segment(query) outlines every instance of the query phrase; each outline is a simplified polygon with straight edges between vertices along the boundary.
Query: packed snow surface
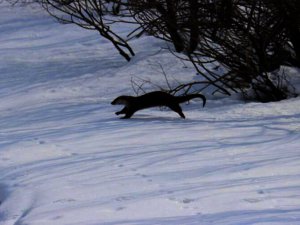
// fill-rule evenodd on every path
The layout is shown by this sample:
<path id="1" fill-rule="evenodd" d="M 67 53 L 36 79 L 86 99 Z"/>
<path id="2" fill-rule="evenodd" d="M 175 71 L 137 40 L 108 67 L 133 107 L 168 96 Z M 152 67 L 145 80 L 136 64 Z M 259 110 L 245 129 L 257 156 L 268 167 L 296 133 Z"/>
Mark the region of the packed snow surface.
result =
<path id="1" fill-rule="evenodd" d="M 247 103 L 231 98 L 213 98 L 208 96 L 207 106 L 203 108 L 200 99 L 182 105 L 187 119 L 183 120 L 175 113 L 168 110 L 150 109 L 136 113 L 131 120 L 120 120 L 114 113 L 121 108 L 109 104 L 118 95 L 133 94 L 131 79 L 150 80 L 153 84 L 166 85 L 161 66 L 172 82 L 188 81 L 197 77 L 191 65 L 170 55 L 164 42 L 146 36 L 131 42 L 137 55 L 128 63 L 119 55 L 110 43 L 102 38 L 95 32 L 83 30 L 73 25 L 60 25 L 39 9 L 18 7 L 12 8 L 2 2 L 0 9 L 0 225 L 94 225 L 133 224 L 150 225 L 154 224 L 185 225 L 300 225 L 300 97 L 274 103 Z M 116 29 L 125 33 L 129 29 L 124 25 Z M 286 68 L 290 74 L 297 76 L 297 70 Z"/>

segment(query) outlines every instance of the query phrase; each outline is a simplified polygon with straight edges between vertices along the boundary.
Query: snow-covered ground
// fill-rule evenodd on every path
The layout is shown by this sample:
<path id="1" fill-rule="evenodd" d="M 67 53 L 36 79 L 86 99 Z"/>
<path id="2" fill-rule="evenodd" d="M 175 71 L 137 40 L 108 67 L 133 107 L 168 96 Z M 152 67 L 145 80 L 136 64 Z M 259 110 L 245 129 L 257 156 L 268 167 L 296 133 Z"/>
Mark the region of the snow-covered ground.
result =
<path id="1" fill-rule="evenodd" d="M 144 37 L 132 42 L 137 55 L 129 64 L 120 57 L 110 43 L 99 37 L 97 33 L 85 31 L 71 25 L 60 25 L 39 10 L 18 7 L 13 9 L 2 3 L 0 7 L 0 225 L 111 225 L 115 224 L 224 225 L 300 225 L 300 97 L 274 103 L 245 103 L 230 98 L 216 99 L 209 98 L 206 108 L 201 107 L 202 102 L 197 100 L 183 106 L 187 119 L 180 119 L 176 113 L 167 110 L 151 109 L 136 113 L 131 120 L 120 120 L 113 113 L 120 108 L 110 105 L 111 100 L 122 94 L 133 94 L 130 81 L 131 77 L 150 79 L 155 83 L 164 84 L 159 65 L 163 66 L 166 73 L 176 80 L 191 80 L 196 73 L 162 48 L 166 44 L 150 37 Z M 119 30 L 126 31 L 126 26 Z M 290 69 L 290 73 L 298 73 Z"/>

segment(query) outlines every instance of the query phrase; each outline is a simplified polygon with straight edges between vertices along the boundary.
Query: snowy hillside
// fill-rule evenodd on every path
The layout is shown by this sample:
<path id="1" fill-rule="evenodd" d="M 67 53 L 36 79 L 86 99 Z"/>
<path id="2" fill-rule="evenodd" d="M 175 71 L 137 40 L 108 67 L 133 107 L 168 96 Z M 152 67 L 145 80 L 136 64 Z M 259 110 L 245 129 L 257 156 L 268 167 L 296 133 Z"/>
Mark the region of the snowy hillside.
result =
<path id="1" fill-rule="evenodd" d="M 99 37 L 97 33 L 85 31 L 70 25 L 60 25 L 38 9 L 10 8 L 4 2 L 0 6 L 0 225 L 138 225 L 177 225 L 300 225 L 300 98 L 265 104 L 243 102 L 229 98 L 219 99 L 208 98 L 207 106 L 202 108 L 202 102 L 197 100 L 188 105 L 182 105 L 187 119 L 183 120 L 176 113 L 167 110 L 151 109 L 136 113 L 131 120 L 120 120 L 114 113 L 121 107 L 109 105 L 112 99 L 123 94 L 134 94 L 130 82 L 131 77 L 150 79 L 155 83 L 165 83 L 158 64 L 164 65 L 165 72 L 176 80 L 194 79 L 195 71 L 161 48 L 166 44 L 150 37 L 145 37 L 131 42 L 137 54 L 129 64 L 120 57 L 110 43 Z M 290 73 L 298 74 L 296 70 L 289 69 Z M 121 27 L 120 31 L 126 31 L 126 27 Z"/>

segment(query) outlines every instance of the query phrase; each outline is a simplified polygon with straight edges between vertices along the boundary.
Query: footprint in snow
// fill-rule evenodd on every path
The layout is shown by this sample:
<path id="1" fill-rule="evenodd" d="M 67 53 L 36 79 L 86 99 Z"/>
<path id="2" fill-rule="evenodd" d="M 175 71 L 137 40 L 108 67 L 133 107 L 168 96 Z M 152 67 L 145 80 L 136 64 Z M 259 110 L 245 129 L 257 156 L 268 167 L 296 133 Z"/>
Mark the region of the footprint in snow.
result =
<path id="1" fill-rule="evenodd" d="M 59 215 L 60 216 L 56 216 L 51 219 L 53 220 L 58 220 L 63 218 L 63 216 Z"/>
<path id="2" fill-rule="evenodd" d="M 5 158 L 1 158 L 1 161 L 9 161 L 11 159 L 9 158 L 3 157 Z"/>
<path id="3" fill-rule="evenodd" d="M 175 192 L 171 190 L 160 190 L 159 193 L 162 194 L 172 194 Z"/>
<path id="4" fill-rule="evenodd" d="M 154 181 L 150 178 L 148 178 L 149 176 L 144 174 L 138 173 L 135 174 L 135 175 L 143 178 L 147 178 L 147 182 L 151 182 Z"/>
<path id="5" fill-rule="evenodd" d="M 130 200 L 132 199 L 132 197 L 126 196 L 119 196 L 121 197 L 117 197 L 115 200 L 119 202 Z"/>
<path id="6" fill-rule="evenodd" d="M 41 140 L 38 138 L 34 138 L 34 141 L 38 142 L 36 143 L 41 145 L 46 144 L 46 141 L 42 140 Z"/>
<path id="7" fill-rule="evenodd" d="M 144 178 L 149 177 L 147 175 L 139 173 L 134 174 L 137 176 L 139 176 Z"/>
<path id="8" fill-rule="evenodd" d="M 186 198 L 180 201 L 183 202 L 181 203 L 188 204 L 195 201 L 195 199 Z"/>
<path id="9" fill-rule="evenodd" d="M 46 141 L 41 140 L 38 142 L 41 146 L 42 145 L 46 144 Z"/>
<path id="10" fill-rule="evenodd" d="M 60 199 L 53 202 L 54 203 L 67 203 L 74 202 L 77 200 L 73 199 Z"/>
<path id="11" fill-rule="evenodd" d="M 265 194 L 265 191 L 263 190 L 258 190 L 257 193 L 260 194 Z"/>
<path id="12" fill-rule="evenodd" d="M 121 207 L 123 206 L 116 208 L 116 211 L 120 211 L 125 209 L 127 207 Z"/>
<path id="13" fill-rule="evenodd" d="M 177 197 L 169 197 L 168 199 L 171 201 L 175 201 L 176 203 L 185 204 L 183 205 L 188 205 L 188 204 L 193 202 L 197 200 L 195 199 L 189 198 L 179 199 L 175 198 Z M 186 209 L 190 207 L 184 206 L 182 207 Z"/>
<path id="14" fill-rule="evenodd" d="M 255 203 L 263 201 L 261 200 L 263 199 L 253 198 L 248 198 L 250 199 L 245 199 L 243 200 L 249 203 Z"/>

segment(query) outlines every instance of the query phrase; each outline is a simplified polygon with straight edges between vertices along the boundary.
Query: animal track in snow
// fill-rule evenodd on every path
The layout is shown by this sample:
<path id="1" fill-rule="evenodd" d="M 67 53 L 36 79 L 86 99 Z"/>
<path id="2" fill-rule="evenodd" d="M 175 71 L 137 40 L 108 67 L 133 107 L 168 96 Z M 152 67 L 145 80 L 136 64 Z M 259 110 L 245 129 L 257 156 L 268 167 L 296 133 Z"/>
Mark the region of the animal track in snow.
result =
<path id="1" fill-rule="evenodd" d="M 119 206 L 121 207 L 117 207 L 116 210 L 116 211 L 120 211 L 125 209 L 127 207 L 125 207 Z"/>
<path id="2" fill-rule="evenodd" d="M 146 180 L 147 182 L 151 182 L 154 181 L 150 178 L 149 177 L 149 176 L 144 174 L 138 173 L 135 174 L 135 175 L 140 177 L 143 178 L 147 178 Z"/>
<path id="3" fill-rule="evenodd" d="M 2 158 L 0 158 L 2 162 L 3 161 L 9 161 L 10 159 L 11 158 L 4 157 Z"/>
<path id="4" fill-rule="evenodd" d="M 195 201 L 195 199 L 186 198 L 180 201 L 183 202 L 181 203 L 188 204 Z"/>
<path id="5" fill-rule="evenodd" d="M 119 202 L 125 201 L 133 199 L 132 197 L 128 196 L 119 196 L 121 197 L 117 197 L 115 200 Z"/>
<path id="6" fill-rule="evenodd" d="M 255 203 L 263 201 L 261 200 L 263 199 L 255 198 L 247 198 L 249 199 L 245 199 L 243 200 L 249 203 Z"/>
<path id="7" fill-rule="evenodd" d="M 175 201 L 179 203 L 188 204 L 193 202 L 197 199 L 188 198 L 178 199 L 175 197 L 169 197 L 168 199 L 172 201 Z"/>
<path id="8" fill-rule="evenodd" d="M 71 198 L 69 199 L 60 199 L 53 202 L 54 203 L 66 203 L 75 202 L 76 200 Z"/>
<path id="9" fill-rule="evenodd" d="M 134 174 L 137 176 L 139 176 L 145 178 L 149 177 L 148 176 L 144 174 L 138 173 Z"/>

